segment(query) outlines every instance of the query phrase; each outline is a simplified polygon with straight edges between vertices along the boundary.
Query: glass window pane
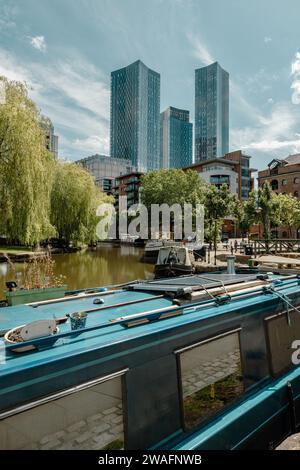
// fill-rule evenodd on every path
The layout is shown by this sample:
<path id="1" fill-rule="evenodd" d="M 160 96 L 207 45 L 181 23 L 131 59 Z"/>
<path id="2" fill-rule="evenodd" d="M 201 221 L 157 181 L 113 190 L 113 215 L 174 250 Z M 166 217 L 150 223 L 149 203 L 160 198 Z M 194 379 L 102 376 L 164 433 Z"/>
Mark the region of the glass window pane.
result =
<path id="1" fill-rule="evenodd" d="M 185 427 L 189 429 L 193 428 L 212 416 L 224 407 L 241 395 L 244 389 L 241 371 L 241 365 L 239 341 L 239 333 L 233 333 L 188 350 L 180 354 L 180 360 L 183 406 Z"/>
<path id="2" fill-rule="evenodd" d="M 0 421 L 0 449 L 40 449 L 44 450 L 49 449 L 83 449 L 87 450 L 96 449 L 124 449 L 122 390 L 122 378 L 118 377 L 81 391 L 63 397 L 12 416 Z"/>
<path id="3" fill-rule="evenodd" d="M 272 375 L 277 375 L 293 365 L 292 362 L 292 356 L 293 352 L 292 345 L 293 341 L 299 340 L 300 334 L 300 317 L 298 312 L 292 311 L 290 313 L 285 312 L 269 317 L 265 319 L 266 324 L 267 338 L 271 371 Z"/>

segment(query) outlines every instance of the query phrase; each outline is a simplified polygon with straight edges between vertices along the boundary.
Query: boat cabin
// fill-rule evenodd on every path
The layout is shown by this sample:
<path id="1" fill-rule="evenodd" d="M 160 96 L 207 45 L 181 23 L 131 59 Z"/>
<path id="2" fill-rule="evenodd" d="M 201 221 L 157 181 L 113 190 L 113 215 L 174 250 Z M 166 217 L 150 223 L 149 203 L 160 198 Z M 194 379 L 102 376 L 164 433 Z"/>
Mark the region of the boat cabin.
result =
<path id="1" fill-rule="evenodd" d="M 296 276 L 209 273 L 202 276 L 198 275 L 132 283 L 126 287 L 92 292 L 76 292 L 64 298 L 0 309 L 0 449 L 272 449 L 300 427 L 300 370 L 295 342 L 300 340 L 300 279 Z M 69 316 L 87 320 L 75 328 Z M 42 327 L 30 327 L 31 322 L 48 320 Z M 19 327 L 16 337 L 8 333 Z M 52 328 L 48 335 L 46 325 Z"/>

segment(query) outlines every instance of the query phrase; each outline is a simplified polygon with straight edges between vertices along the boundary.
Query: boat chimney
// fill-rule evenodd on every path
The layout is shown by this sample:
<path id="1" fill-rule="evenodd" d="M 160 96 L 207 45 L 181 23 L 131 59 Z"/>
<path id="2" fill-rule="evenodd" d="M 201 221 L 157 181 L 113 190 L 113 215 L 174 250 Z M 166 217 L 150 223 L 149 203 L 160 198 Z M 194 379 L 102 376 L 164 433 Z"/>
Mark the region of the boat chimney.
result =
<path id="1" fill-rule="evenodd" d="M 235 269 L 235 259 L 236 259 L 235 255 L 228 255 L 227 258 L 227 273 L 230 274 L 236 274 Z"/>

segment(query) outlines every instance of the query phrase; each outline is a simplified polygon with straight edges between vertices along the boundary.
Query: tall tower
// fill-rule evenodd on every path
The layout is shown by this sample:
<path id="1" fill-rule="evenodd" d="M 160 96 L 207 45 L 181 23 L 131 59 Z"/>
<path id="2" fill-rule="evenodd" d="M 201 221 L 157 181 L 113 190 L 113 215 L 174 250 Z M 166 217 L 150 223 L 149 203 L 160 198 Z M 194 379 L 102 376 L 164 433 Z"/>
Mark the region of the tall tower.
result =
<path id="1" fill-rule="evenodd" d="M 161 136 L 160 140 L 161 148 L 161 164 L 163 168 L 180 168 L 192 165 L 192 123 L 189 122 L 189 111 L 178 109 L 173 107 L 169 107 L 165 111 L 161 113 Z"/>
<path id="2" fill-rule="evenodd" d="M 160 74 L 148 68 L 139 60 L 130 65 L 111 73 L 111 117 L 110 140 L 110 152 L 112 157 L 127 159 L 140 171 L 154 170 L 160 168 Z"/>
<path id="3" fill-rule="evenodd" d="M 209 66 L 200 68 L 195 70 L 195 162 L 221 157 L 229 151 L 229 74 L 221 68 L 217 61 Z"/>

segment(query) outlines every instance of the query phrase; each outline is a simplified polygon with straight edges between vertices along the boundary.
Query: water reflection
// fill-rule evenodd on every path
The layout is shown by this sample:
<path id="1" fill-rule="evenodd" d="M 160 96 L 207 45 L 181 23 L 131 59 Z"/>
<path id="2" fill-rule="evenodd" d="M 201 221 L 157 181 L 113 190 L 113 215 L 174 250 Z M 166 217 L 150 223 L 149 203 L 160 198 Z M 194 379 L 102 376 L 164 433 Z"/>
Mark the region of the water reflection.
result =
<path id="1" fill-rule="evenodd" d="M 54 256 L 55 262 L 55 273 L 57 276 L 61 274 L 66 275 L 66 282 L 69 288 L 73 289 L 122 283 L 137 279 L 151 278 L 153 275 L 153 266 L 142 263 L 139 261 L 143 253 L 142 249 L 130 246 L 113 247 L 108 245 L 93 251 L 85 250 L 77 253 L 73 253 Z M 0 263 L 0 299 L 5 297 L 5 281 L 14 280 L 15 276 L 10 266 L 5 263 Z M 15 271 L 23 273 L 24 268 L 23 263 L 15 263 Z"/>

